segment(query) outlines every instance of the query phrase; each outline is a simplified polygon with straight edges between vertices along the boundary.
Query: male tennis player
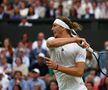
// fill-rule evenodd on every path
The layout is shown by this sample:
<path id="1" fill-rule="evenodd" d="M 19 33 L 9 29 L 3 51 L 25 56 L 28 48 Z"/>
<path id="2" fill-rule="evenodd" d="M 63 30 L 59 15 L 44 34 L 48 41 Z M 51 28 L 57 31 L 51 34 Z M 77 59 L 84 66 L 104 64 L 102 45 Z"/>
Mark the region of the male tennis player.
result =
<path id="1" fill-rule="evenodd" d="M 71 29 L 75 29 L 75 30 L 79 29 L 79 24 L 75 23 L 73 23 L 66 17 L 62 16 L 55 20 L 53 24 L 52 29 L 54 36 L 55 37 L 50 37 L 47 42 L 47 45 L 49 49 L 49 52 L 51 59 L 50 58 L 46 58 L 48 67 L 53 69 L 56 76 L 59 87 L 59 90 L 87 90 L 82 79 L 82 76 L 84 71 L 84 67 L 86 55 L 86 50 L 83 48 L 89 47 L 89 45 L 86 41 L 85 39 L 77 37 L 72 37 Z M 80 42 L 83 42 L 83 44 L 80 44 Z"/>

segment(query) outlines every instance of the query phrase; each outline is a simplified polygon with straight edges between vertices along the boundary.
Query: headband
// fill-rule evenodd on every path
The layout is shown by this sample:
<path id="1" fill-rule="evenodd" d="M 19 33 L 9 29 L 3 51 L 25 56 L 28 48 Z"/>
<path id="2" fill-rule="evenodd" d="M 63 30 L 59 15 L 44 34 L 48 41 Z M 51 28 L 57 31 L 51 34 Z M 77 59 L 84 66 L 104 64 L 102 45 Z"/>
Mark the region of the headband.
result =
<path id="1" fill-rule="evenodd" d="M 53 22 L 65 28 L 70 30 L 70 28 L 66 23 L 59 19 L 57 19 Z"/>
<path id="2" fill-rule="evenodd" d="M 70 27 L 64 22 L 62 20 L 59 19 L 56 19 L 54 22 L 55 23 L 71 31 L 70 35 L 71 34 L 71 36 L 76 37 L 76 32 L 73 29 L 70 29 Z M 74 32 L 74 34 L 72 32 Z M 74 35 L 75 34 L 75 35 Z"/>

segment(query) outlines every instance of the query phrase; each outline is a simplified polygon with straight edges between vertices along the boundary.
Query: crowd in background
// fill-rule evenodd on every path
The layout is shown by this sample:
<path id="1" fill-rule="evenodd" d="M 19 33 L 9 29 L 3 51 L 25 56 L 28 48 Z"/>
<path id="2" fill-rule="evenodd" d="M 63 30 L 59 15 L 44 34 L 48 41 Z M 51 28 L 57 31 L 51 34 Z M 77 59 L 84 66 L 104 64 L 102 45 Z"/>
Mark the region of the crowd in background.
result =
<path id="1" fill-rule="evenodd" d="M 3 44 L 0 50 L 0 90 L 58 90 L 58 84 L 56 80 L 56 78 L 52 70 L 53 69 L 49 69 L 44 58 L 41 57 L 49 57 L 48 50 L 46 43 L 46 41 L 45 36 L 43 32 L 39 32 L 37 36 L 36 41 L 32 42 L 31 42 L 28 34 L 26 33 L 23 34 L 19 42 L 18 43 L 17 47 L 13 47 L 11 42 L 9 38 L 5 38 L 3 42 Z M 105 77 L 99 70 L 96 59 L 94 57 L 90 52 L 87 52 L 87 55 L 85 65 L 85 70 L 83 78 L 84 81 L 86 86 L 87 86 L 88 90 L 107 90 L 108 88 L 108 77 Z M 101 52 L 105 50 L 108 50 L 108 41 L 105 41 L 103 49 Z M 101 60 L 107 59 L 108 61 L 108 54 L 106 54 L 101 56 Z M 95 52 L 96 56 L 98 56 L 98 52 L 99 51 Z M 108 73 L 108 70 L 106 70 L 106 73 Z M 104 66 L 104 63 L 103 64 Z"/>
<path id="2" fill-rule="evenodd" d="M 45 33 L 39 32 L 35 41 L 34 42 L 30 41 L 29 35 L 26 33 L 23 34 L 20 40 L 17 44 L 17 47 L 13 47 L 12 44 L 11 40 L 9 38 L 5 38 L 3 42 L 3 44 L 0 50 L 0 90 L 58 90 L 58 84 L 56 80 L 56 78 L 52 70 L 47 67 L 45 59 L 41 58 L 45 56 L 49 58 L 48 50 L 44 34 Z M 41 18 L 55 18 L 63 15 L 72 18 L 77 19 L 75 18 L 82 19 L 93 19 L 93 18 L 97 19 L 104 18 L 108 18 L 108 1 L 106 0 L 16 0 L 12 3 L 9 2 L 9 0 L 2 0 L 2 2 L 0 5 L 0 19 L 7 19 L 18 20 L 23 18 L 23 22 L 26 19 L 24 18 L 33 20 Z M 87 52 L 87 55 L 85 65 L 85 70 L 83 78 L 86 86 L 89 90 L 108 90 L 108 77 L 105 77 L 101 72 L 100 74 L 96 59 L 94 57 L 90 52 Z M 102 51 L 107 50 L 108 50 L 108 41 L 105 41 L 104 46 Z M 107 59 L 108 61 L 108 53 L 105 55 L 101 56 L 101 60 Z M 98 55 L 98 51 L 94 53 L 96 53 L 97 57 Z M 108 70 L 106 70 L 106 73 L 108 73 Z"/>
<path id="3" fill-rule="evenodd" d="M 9 0 L 2 0 L 1 4 L 0 5 L 0 19 L 8 19 L 17 20 L 23 18 L 25 18 L 33 20 L 41 18 L 55 18 L 59 16 L 66 16 L 71 18 L 84 19 L 97 19 L 106 18 L 104 19 L 108 18 L 108 0 L 13 0 L 13 2 L 9 2 Z"/>

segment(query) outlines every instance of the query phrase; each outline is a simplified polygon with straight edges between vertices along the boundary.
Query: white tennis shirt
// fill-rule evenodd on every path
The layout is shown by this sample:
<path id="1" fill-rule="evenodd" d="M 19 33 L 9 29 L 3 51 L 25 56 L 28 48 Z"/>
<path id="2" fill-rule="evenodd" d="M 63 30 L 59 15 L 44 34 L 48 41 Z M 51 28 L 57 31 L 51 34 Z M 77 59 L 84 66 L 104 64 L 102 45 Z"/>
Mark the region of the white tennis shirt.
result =
<path id="1" fill-rule="evenodd" d="M 52 60 L 53 60 L 60 65 L 67 67 L 71 67 L 75 66 L 75 63 L 78 62 L 85 62 L 86 54 L 86 50 L 82 48 L 75 43 L 69 43 L 71 44 L 67 44 L 56 48 L 49 48 L 49 54 Z M 68 75 L 59 71 L 55 70 L 54 71 L 54 72 L 56 76 L 59 88 L 59 90 L 87 90 L 84 84 L 82 77 L 77 77 L 70 75 Z M 55 38 L 54 37 L 51 37 L 47 40 L 51 40 Z"/>

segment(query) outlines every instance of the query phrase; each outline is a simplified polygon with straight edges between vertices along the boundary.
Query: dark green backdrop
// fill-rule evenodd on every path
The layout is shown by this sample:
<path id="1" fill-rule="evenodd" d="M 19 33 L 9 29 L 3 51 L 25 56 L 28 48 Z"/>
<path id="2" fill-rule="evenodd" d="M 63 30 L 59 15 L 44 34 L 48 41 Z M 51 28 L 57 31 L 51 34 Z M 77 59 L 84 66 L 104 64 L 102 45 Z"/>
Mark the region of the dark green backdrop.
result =
<path id="1" fill-rule="evenodd" d="M 53 20 L 51 19 L 38 19 L 40 20 L 28 21 L 30 22 L 34 25 L 31 27 L 20 27 L 18 26 L 19 22 L 20 21 L 10 21 L 12 20 L 6 21 L 0 21 L 0 37 L 1 43 L 5 37 L 9 37 L 11 40 L 13 46 L 16 46 L 18 42 L 21 38 L 21 35 L 26 32 L 30 35 L 30 39 L 31 41 L 35 41 L 37 36 L 38 31 L 39 32 L 43 32 L 45 33 L 45 37 L 46 39 L 51 36 L 52 36 L 51 27 L 51 26 L 53 22 Z M 108 20 L 75 20 L 73 21 L 78 21 L 83 27 L 82 31 L 78 32 L 79 33 L 81 37 L 85 37 L 91 45 L 92 48 L 96 50 L 102 50 L 103 48 L 103 44 L 105 40 L 108 40 Z"/>

